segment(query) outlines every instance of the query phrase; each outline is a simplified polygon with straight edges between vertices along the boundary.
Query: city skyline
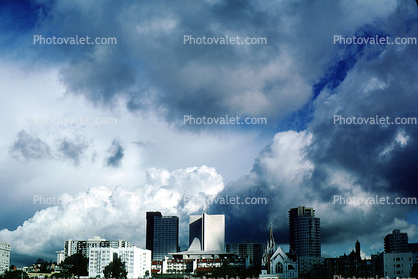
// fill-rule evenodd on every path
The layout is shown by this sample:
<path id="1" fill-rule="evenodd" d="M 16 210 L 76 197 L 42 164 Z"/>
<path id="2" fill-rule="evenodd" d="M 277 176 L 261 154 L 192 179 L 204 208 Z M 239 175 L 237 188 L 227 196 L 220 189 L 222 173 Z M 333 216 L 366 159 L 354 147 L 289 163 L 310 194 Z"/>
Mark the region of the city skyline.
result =
<path id="1" fill-rule="evenodd" d="M 146 247 L 147 243 L 145 238 L 144 246 L 132 244 L 130 242 L 121 239 L 117 240 L 107 240 L 98 236 L 94 236 L 85 240 L 77 240 L 69 239 L 64 241 L 64 245 L 55 252 L 58 253 L 60 249 L 63 254 L 68 256 L 80 252 L 87 255 L 90 247 L 137 247 L 143 249 L 147 249 Z M 380 250 L 373 251 L 367 256 L 364 251 L 357 248 L 358 238 L 355 245 L 351 246 L 341 254 L 332 255 L 325 253 L 321 253 L 321 257 L 333 258 L 348 254 L 353 251 L 357 253 L 361 253 L 360 257 L 363 259 L 370 259 L 370 255 L 388 251 L 393 252 L 390 250 Z M 398 229 L 394 229 L 381 240 L 384 247 L 389 242 L 388 238 L 393 235 L 400 235 L 398 242 L 404 250 L 396 250 L 399 252 L 409 251 L 408 244 L 408 238 L 407 234 Z M 292 212 L 298 212 L 295 214 L 304 217 L 309 216 L 315 219 L 321 219 L 315 216 L 315 209 L 305 206 L 297 206 L 297 207 L 289 209 L 289 215 L 288 219 L 289 227 L 289 232 L 291 229 L 290 223 L 295 219 L 292 217 Z M 188 248 L 192 247 L 190 242 L 191 240 L 190 227 L 195 228 L 192 224 L 201 219 L 207 213 L 202 213 L 202 215 L 190 215 L 188 219 L 189 221 L 189 226 L 187 234 L 187 238 L 189 239 L 189 245 L 179 249 L 181 251 L 185 252 Z M 296 252 L 292 252 L 290 242 L 286 243 L 277 243 L 276 246 L 281 248 L 287 253 L 291 255 Z M 147 212 L 147 216 L 154 217 L 170 217 L 179 218 L 176 216 L 163 216 L 159 211 L 153 211 L 151 212 Z M 225 241 L 224 246 L 233 244 L 237 244 L 240 242 L 231 242 Z M 270 225 L 270 234 L 275 230 Z M 254 240 L 247 240 L 244 242 L 249 243 L 254 242 Z M 57 258 L 57 254 L 51 261 L 55 262 Z M 409 242 L 410 243 L 416 244 L 418 241 Z M 218 220 L 212 219 L 211 223 Z M 15 265 L 12 261 L 9 265 Z M 259 243 L 264 243 L 262 239 Z M 219 215 L 210 215 L 216 217 Z M 201 229 L 199 233 L 203 233 Z M 264 240 L 267 239 L 264 235 Z M 182 237 L 186 237 L 184 234 Z"/>
<path id="2" fill-rule="evenodd" d="M 106 239 L 124 239 L 142 248 L 146 242 L 146 212 L 157 209 L 163 216 L 179 216 L 179 245 L 182 250 L 188 247 L 189 216 L 203 213 L 225 215 L 225 243 L 264 242 L 272 223 L 276 242 L 289 251 L 288 210 L 298 206 L 312 207 L 321 221 L 321 255 L 337 256 L 351 251 L 357 238 L 361 243 L 361 255 L 368 256 L 384 249 L 382 239 L 396 228 L 408 234 L 410 243 L 418 243 L 418 190 L 416 186 L 418 162 L 418 80 L 418 5 L 412 0 L 356 1 L 342 0 L 300 1 L 250 0 L 153 1 L 131 0 L 120 2 L 108 0 L 1 0 L 0 5 L 0 165 L 0 240 L 11 245 L 11 264 L 26 265 L 39 258 L 54 259 L 65 240 L 100 236 Z"/>

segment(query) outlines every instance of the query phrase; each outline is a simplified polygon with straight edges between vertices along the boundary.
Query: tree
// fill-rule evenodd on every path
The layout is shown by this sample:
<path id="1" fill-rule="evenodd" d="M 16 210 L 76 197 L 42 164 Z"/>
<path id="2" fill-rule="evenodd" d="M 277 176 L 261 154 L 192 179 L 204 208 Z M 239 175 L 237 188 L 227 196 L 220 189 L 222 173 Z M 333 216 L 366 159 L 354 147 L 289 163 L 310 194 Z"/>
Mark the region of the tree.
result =
<path id="1" fill-rule="evenodd" d="M 70 275 L 79 276 L 88 276 L 88 272 L 87 268 L 88 264 L 88 259 L 80 253 L 77 253 L 65 259 L 60 265 L 63 269 L 67 270 L 67 271 Z"/>
<path id="2" fill-rule="evenodd" d="M 125 262 L 121 262 L 123 261 L 118 257 L 114 257 L 113 261 L 109 263 L 109 265 L 104 268 L 103 273 L 105 278 L 127 279 L 127 274 Z"/>
<path id="3" fill-rule="evenodd" d="M 228 275 L 228 278 L 234 278 L 238 275 L 235 269 L 232 265 L 230 265 L 225 262 L 223 262 L 223 264 L 219 267 L 215 269 L 212 273 L 212 277 L 221 277 L 226 278 L 226 275 Z"/>
<path id="4" fill-rule="evenodd" d="M 13 271 L 7 270 L 4 275 L 3 278 L 8 279 L 29 279 L 29 277 L 27 273 L 20 270 L 11 270 Z"/>

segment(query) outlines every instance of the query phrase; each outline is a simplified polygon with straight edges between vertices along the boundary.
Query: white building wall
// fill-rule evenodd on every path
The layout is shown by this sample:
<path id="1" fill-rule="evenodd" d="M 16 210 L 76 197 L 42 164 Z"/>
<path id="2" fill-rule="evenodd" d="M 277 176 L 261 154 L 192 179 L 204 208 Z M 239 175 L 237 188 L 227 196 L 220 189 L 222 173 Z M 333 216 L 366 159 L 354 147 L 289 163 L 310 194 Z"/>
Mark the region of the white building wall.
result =
<path id="1" fill-rule="evenodd" d="M 405 278 L 409 277 L 412 270 L 413 261 L 412 260 L 412 252 L 405 252 L 401 253 L 384 253 L 384 277 L 388 276 L 390 279 L 399 277 L 401 278 Z"/>
<path id="2" fill-rule="evenodd" d="M 10 263 L 10 254 L 11 248 L 10 244 L 8 244 L 4 242 L 0 242 L 0 274 L 2 274 L 7 270 L 9 269 Z"/>
<path id="3" fill-rule="evenodd" d="M 57 254 L 57 263 L 58 265 L 65 260 L 65 252 L 63 251 L 58 251 L 56 252 Z"/>
<path id="4" fill-rule="evenodd" d="M 225 251 L 225 215 L 209 215 L 205 213 L 203 215 L 204 222 L 203 223 L 204 245 L 204 251 Z"/>
<path id="5" fill-rule="evenodd" d="M 128 272 L 127 277 L 132 278 L 144 277 L 147 270 L 151 275 L 151 251 L 134 247 L 127 247 L 125 248 L 121 247 L 119 248 L 90 248 L 89 257 L 89 277 L 104 277 L 103 272 L 104 268 L 111 262 L 113 261 L 113 254 L 116 254 L 125 264 Z"/>

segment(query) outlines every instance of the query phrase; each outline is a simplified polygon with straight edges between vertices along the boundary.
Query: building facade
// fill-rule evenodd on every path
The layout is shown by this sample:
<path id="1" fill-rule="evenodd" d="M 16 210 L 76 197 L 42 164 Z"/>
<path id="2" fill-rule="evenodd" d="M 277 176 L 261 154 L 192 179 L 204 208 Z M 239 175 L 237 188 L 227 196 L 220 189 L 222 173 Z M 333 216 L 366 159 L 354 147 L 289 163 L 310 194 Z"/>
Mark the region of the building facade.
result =
<path id="1" fill-rule="evenodd" d="M 348 255 L 344 254 L 338 258 L 325 258 L 324 263 L 324 267 L 326 278 L 330 279 L 337 275 L 346 278 L 350 278 L 354 277 L 359 278 L 369 278 L 374 277 L 377 275 L 379 279 L 383 275 L 378 271 L 379 266 L 379 262 L 375 259 L 376 260 L 368 259 L 362 259 L 360 255 L 360 244 L 358 240 L 355 244 L 355 249 Z"/>
<path id="2" fill-rule="evenodd" d="M 261 266 L 261 265 L 263 254 L 264 251 L 266 246 L 262 243 L 247 242 L 243 243 L 240 243 L 226 244 L 226 252 L 228 253 L 232 253 L 239 256 L 243 258 L 248 258 L 249 267 L 250 266 L 256 267 Z"/>
<path id="3" fill-rule="evenodd" d="M 58 265 L 64 261 L 65 259 L 65 253 L 62 249 L 62 251 L 58 251 L 56 252 L 57 254 L 57 263 Z"/>
<path id="4" fill-rule="evenodd" d="M 418 243 L 409 243 L 408 246 L 409 246 L 409 250 L 412 252 L 412 256 L 413 264 L 418 264 Z"/>
<path id="5" fill-rule="evenodd" d="M 66 241 L 64 245 L 64 254 L 65 258 L 69 257 L 80 252 L 83 256 L 88 257 L 90 248 L 120 248 L 131 247 L 130 242 L 125 241 L 120 239 L 116 240 L 107 241 L 106 239 L 102 239 L 98 236 L 94 236 L 92 239 L 84 240 L 74 240 L 70 239 Z"/>
<path id="6" fill-rule="evenodd" d="M 389 253 L 396 252 L 400 253 L 403 252 L 409 252 L 408 239 L 407 233 L 401 233 L 400 230 L 395 229 L 389 234 L 384 238 L 384 245 L 385 253 Z"/>
<path id="7" fill-rule="evenodd" d="M 171 253 L 178 252 L 179 250 L 178 242 L 179 240 L 179 218 L 176 216 L 162 216 L 160 212 L 147 212 L 146 219 L 147 217 L 146 240 L 146 248 L 152 251 L 152 260 L 162 260 Z"/>
<path id="8" fill-rule="evenodd" d="M 395 253 L 397 252 L 388 253 L 384 252 L 384 277 L 388 276 L 390 278 L 406 278 L 410 277 L 410 272 L 411 274 L 413 264 L 412 259 L 412 252 L 407 252 Z"/>
<path id="9" fill-rule="evenodd" d="M 103 247 L 99 248 L 89 248 L 89 263 L 88 270 L 90 278 L 99 277 L 104 278 L 103 269 L 117 257 L 119 257 L 125 263 L 127 272 L 127 278 L 138 278 L 146 276 L 151 274 L 151 250 L 141 249 L 137 247 L 120 247 L 118 248 Z"/>
<path id="10" fill-rule="evenodd" d="M 208 251 L 225 252 L 225 215 L 209 215 L 205 213 L 201 215 L 189 215 L 189 250 L 198 251 Z"/>
<path id="11" fill-rule="evenodd" d="M 10 257 L 11 245 L 4 242 L 0 242 L 0 274 L 2 274 L 9 269 L 10 263 Z"/>
<path id="12" fill-rule="evenodd" d="M 270 230 L 270 236 L 263 254 L 262 263 L 262 272 L 259 276 L 260 279 L 265 279 L 288 278 L 298 278 L 298 266 L 295 255 L 294 257 L 284 252 L 280 246 L 277 246 L 273 237 L 273 232 L 271 227 Z"/>
<path id="13" fill-rule="evenodd" d="M 320 218 L 315 217 L 315 211 L 311 208 L 303 206 L 299 206 L 296 208 L 291 208 L 289 211 L 289 243 L 290 247 L 289 250 L 290 254 L 295 255 L 299 257 L 321 257 L 320 226 Z"/>

